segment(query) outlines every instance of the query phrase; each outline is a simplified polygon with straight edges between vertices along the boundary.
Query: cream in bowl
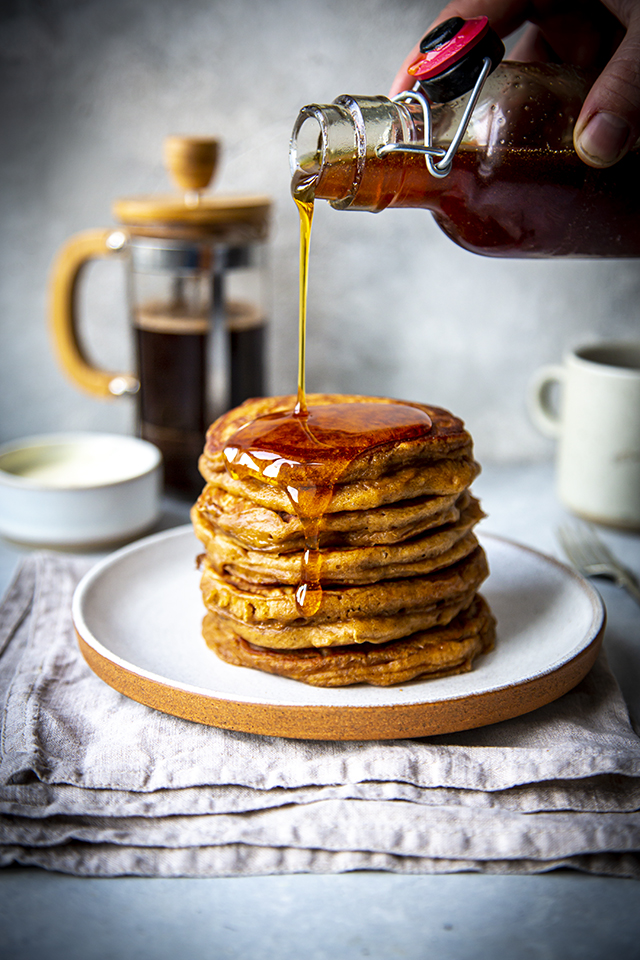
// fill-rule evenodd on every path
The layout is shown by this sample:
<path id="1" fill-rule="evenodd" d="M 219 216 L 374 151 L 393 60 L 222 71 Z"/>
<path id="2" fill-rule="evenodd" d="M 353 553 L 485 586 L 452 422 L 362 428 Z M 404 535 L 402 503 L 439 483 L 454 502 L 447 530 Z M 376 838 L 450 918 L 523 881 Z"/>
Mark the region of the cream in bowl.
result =
<path id="1" fill-rule="evenodd" d="M 0 445 L 0 535 L 11 540 L 31 545 L 73 548 L 97 547 L 130 539 L 149 530 L 159 517 L 162 480 L 162 458 L 158 448 L 144 440 L 122 435 L 91 433 L 70 433 L 37 436 Z"/>

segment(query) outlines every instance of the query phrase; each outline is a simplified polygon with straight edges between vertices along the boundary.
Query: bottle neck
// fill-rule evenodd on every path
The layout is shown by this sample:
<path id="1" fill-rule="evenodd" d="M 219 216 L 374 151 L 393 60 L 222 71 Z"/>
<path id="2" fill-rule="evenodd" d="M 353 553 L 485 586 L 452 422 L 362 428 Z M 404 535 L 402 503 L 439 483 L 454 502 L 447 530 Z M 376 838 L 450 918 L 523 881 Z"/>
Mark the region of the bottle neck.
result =
<path id="1" fill-rule="evenodd" d="M 401 188 L 404 174 L 402 158 L 379 157 L 376 149 L 384 144 L 419 142 L 423 132 L 415 122 L 410 106 L 394 102 L 385 97 L 358 97 L 342 96 L 329 105 L 310 105 L 303 108 L 295 123 L 290 146 L 290 161 L 293 194 L 298 200 L 308 201 L 318 198 L 328 200 L 335 208 L 379 211 L 389 205 Z"/>
<path id="2" fill-rule="evenodd" d="M 350 194 L 356 177 L 358 162 L 358 145 L 354 120 L 347 110 L 335 104 L 325 105 L 312 104 L 302 109 L 295 123 L 290 144 L 290 165 L 292 177 L 292 193 L 298 200 L 311 201 L 316 197 L 338 203 L 345 200 Z"/>

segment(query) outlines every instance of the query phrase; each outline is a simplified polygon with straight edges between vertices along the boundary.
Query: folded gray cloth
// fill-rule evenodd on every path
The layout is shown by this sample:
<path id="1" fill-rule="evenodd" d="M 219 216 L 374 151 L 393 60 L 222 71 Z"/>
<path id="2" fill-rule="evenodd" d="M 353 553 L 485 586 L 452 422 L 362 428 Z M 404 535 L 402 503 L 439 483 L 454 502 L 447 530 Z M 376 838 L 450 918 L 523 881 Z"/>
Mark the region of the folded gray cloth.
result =
<path id="1" fill-rule="evenodd" d="M 80 875 L 215 876 L 367 869 L 412 873 L 464 871 L 534 873 L 565 866 L 596 873 L 640 878 L 640 740 L 632 730 L 624 702 L 603 656 L 580 685 L 556 702 L 520 718 L 459 734 L 410 740 L 359 742 L 294 741 L 219 730 L 166 715 L 131 701 L 102 682 L 88 669 L 77 648 L 70 617 L 70 597 L 88 563 L 74 558 L 39 553 L 26 560 L 0 609 L 0 701 L 3 711 L 0 769 L 0 864 L 33 864 Z"/>

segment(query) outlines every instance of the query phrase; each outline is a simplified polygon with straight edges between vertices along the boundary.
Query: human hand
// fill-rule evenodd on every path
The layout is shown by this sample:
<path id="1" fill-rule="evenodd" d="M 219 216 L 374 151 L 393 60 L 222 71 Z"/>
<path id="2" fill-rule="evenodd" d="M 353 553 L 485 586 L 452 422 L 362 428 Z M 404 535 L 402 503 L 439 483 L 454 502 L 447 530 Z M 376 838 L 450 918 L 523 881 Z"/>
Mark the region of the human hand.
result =
<path id="1" fill-rule="evenodd" d="M 624 156 L 640 137 L 640 3 L 636 0 L 453 0 L 439 14 L 432 27 L 454 15 L 467 19 L 488 15 L 492 27 L 502 37 L 506 37 L 528 20 L 529 25 L 509 56 L 514 60 L 566 62 L 576 67 L 600 72 L 584 102 L 574 128 L 574 147 L 583 161 L 593 167 L 609 167 Z M 393 83 L 390 96 L 412 87 L 416 81 L 406 71 L 419 52 L 419 43 L 404 62 Z"/>

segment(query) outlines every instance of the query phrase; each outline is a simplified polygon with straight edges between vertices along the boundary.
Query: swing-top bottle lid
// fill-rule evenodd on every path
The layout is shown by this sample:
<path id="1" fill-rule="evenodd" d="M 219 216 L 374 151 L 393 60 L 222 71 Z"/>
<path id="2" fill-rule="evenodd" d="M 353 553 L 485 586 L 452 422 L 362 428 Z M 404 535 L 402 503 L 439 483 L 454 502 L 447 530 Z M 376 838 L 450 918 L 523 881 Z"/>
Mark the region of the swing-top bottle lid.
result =
<path id="1" fill-rule="evenodd" d="M 268 233 L 271 199 L 263 195 L 204 194 L 212 179 L 218 162 L 219 145 L 215 138 L 172 136 L 166 138 L 164 145 L 164 161 L 173 181 L 180 192 L 173 194 L 124 197 L 117 199 L 112 206 L 114 216 L 137 234 L 182 234 L 207 236 L 219 241 L 239 242 L 265 239 Z"/>
<path id="2" fill-rule="evenodd" d="M 485 17 L 466 20 L 459 17 L 452 17 L 437 26 L 424 37 L 420 45 L 420 54 L 408 68 L 409 74 L 415 77 L 423 91 L 432 101 L 442 103 L 455 99 L 472 89 L 487 58 L 491 60 L 491 70 L 495 69 L 504 56 L 504 45 Z"/>

